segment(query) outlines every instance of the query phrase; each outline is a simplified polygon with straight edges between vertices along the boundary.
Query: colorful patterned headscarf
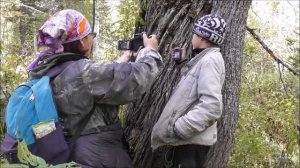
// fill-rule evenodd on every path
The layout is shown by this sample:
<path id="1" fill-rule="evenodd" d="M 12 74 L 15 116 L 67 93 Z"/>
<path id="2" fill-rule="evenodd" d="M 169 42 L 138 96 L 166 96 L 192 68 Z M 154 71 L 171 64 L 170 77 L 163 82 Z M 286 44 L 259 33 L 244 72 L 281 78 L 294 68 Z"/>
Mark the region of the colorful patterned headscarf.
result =
<path id="1" fill-rule="evenodd" d="M 35 68 L 40 62 L 42 60 L 46 57 L 52 56 L 56 54 L 63 53 L 63 48 L 62 44 L 71 42 L 82 39 L 87 36 L 91 32 L 91 28 L 89 24 L 87 19 L 80 12 L 70 9 L 66 9 L 56 13 L 45 22 L 43 26 L 39 29 L 38 34 L 38 47 L 47 47 L 47 49 L 38 54 L 37 58 L 26 68 L 30 71 Z"/>

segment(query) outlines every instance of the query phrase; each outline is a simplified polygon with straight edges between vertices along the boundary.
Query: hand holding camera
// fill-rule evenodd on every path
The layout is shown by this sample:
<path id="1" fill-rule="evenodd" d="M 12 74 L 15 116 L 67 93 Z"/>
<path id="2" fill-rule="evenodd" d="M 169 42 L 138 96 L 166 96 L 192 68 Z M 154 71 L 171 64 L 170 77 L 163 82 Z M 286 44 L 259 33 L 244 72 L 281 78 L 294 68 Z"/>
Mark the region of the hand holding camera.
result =
<path id="1" fill-rule="evenodd" d="M 137 52 L 140 48 L 141 47 L 149 47 L 155 49 L 157 49 L 158 45 L 158 41 L 157 40 L 156 35 L 151 35 L 149 39 L 146 34 L 143 32 L 144 33 L 139 33 L 135 34 L 133 39 L 129 40 L 122 40 L 118 41 L 118 50 L 128 50 Z"/>
<path id="2" fill-rule="evenodd" d="M 145 47 L 148 47 L 157 50 L 158 46 L 158 41 L 156 37 L 156 35 L 151 35 L 149 39 L 146 34 L 147 33 L 137 33 L 139 34 L 135 34 L 133 39 L 129 40 L 122 40 L 118 41 L 118 50 L 123 50 L 125 51 L 123 55 L 115 61 L 120 63 L 123 62 L 130 62 L 128 61 L 134 62 L 136 57 L 141 49 Z"/>
<path id="3" fill-rule="evenodd" d="M 138 54 L 142 48 L 141 46 L 136 52 L 128 50 L 124 51 L 123 55 L 116 60 L 115 62 L 121 63 L 128 62 L 135 62 L 135 60 Z"/>
<path id="4" fill-rule="evenodd" d="M 138 51 L 140 47 L 140 46 L 144 47 L 143 42 L 143 35 L 142 33 L 138 33 L 136 34 L 135 34 L 133 39 L 129 40 L 122 40 L 118 41 L 118 50 L 125 50 Z"/>
<path id="5" fill-rule="evenodd" d="M 143 35 L 143 42 L 145 47 L 147 47 L 157 50 L 158 46 L 158 41 L 156 35 L 151 35 L 149 39 L 145 33 Z"/>
<path id="6" fill-rule="evenodd" d="M 173 49 L 172 50 L 171 55 L 175 62 L 178 64 L 185 61 L 186 60 L 187 60 L 186 54 L 186 50 L 185 48 L 181 48 L 177 47 Z"/>

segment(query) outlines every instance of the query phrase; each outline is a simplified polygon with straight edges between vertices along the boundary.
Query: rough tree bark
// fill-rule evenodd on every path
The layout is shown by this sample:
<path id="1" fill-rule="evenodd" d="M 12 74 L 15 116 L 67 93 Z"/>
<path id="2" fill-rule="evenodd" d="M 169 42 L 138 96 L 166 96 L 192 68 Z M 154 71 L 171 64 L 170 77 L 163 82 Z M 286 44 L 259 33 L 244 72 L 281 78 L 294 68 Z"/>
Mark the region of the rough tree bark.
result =
<path id="1" fill-rule="evenodd" d="M 133 160 L 135 167 L 140 168 L 159 168 L 163 167 L 164 155 L 166 147 L 160 148 L 153 152 L 150 146 L 150 140 L 152 128 L 155 123 L 158 119 L 178 80 L 180 78 L 179 73 L 180 67 L 174 65 L 174 61 L 170 60 L 170 49 L 175 46 L 187 46 L 188 50 L 188 56 L 191 52 L 191 39 L 192 35 L 191 30 L 192 23 L 200 16 L 211 13 L 216 13 L 224 17 L 227 23 L 228 28 L 226 38 L 221 48 L 225 62 L 226 72 L 226 76 L 225 83 L 223 87 L 223 101 L 224 105 L 222 117 L 218 123 L 218 141 L 210 150 L 207 161 L 207 167 L 212 168 L 220 168 L 225 167 L 229 159 L 232 149 L 234 133 L 238 117 L 240 85 L 242 66 L 242 55 L 248 10 L 251 4 L 251 0 L 237 0 L 233 1 L 217 0 L 146 0 L 141 0 L 141 5 L 146 6 L 145 17 L 146 30 L 148 34 L 156 33 L 160 42 L 159 51 L 162 55 L 164 59 L 164 64 L 160 74 L 149 92 L 135 102 L 128 106 L 125 127 L 125 133 L 132 151 Z"/>

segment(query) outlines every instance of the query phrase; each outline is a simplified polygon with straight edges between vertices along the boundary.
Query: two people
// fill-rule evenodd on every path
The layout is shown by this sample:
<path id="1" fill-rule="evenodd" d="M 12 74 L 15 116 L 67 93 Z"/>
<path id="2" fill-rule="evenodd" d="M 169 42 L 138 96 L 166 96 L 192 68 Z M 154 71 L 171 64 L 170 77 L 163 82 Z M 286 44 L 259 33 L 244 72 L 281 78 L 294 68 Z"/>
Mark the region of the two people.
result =
<path id="1" fill-rule="evenodd" d="M 77 128 L 90 111 L 94 111 L 87 124 L 76 141 L 70 143 L 71 154 L 67 161 L 75 161 L 83 167 L 134 167 L 128 154 L 125 140 L 118 116 L 119 105 L 128 103 L 137 98 L 150 88 L 158 72 L 162 59 L 157 50 L 158 44 L 155 36 L 148 38 L 144 35 L 144 48 L 138 54 L 136 62 L 128 64 L 131 54 L 126 53 L 116 62 L 110 63 L 103 61 L 96 62 L 88 59 L 92 48 L 94 34 L 91 30 L 89 23 L 82 14 L 74 10 L 62 10 L 51 17 L 39 30 L 39 46 L 44 46 L 48 48 L 39 54 L 37 58 L 28 66 L 30 78 L 38 78 L 44 75 L 53 76 L 51 83 L 60 121 L 62 125 L 66 139 L 71 139 L 74 135 Z M 222 98 L 221 91 L 225 76 L 224 62 L 218 46 L 223 42 L 225 33 L 225 21 L 217 15 L 209 15 L 201 18 L 194 24 L 193 31 L 194 35 L 192 40 L 194 57 L 186 64 L 187 68 L 183 68 L 181 80 L 164 109 L 158 121 L 154 126 L 151 138 L 153 149 L 166 145 L 174 146 L 171 158 L 174 167 L 202 167 L 209 147 L 215 143 L 217 138 L 216 120 L 221 116 L 222 108 Z M 75 61 L 69 61 L 53 66 L 56 60 L 67 54 L 68 56 L 79 55 L 85 58 Z M 185 52 L 183 52 L 182 62 L 186 59 Z M 52 62 L 43 61 L 51 57 Z"/>

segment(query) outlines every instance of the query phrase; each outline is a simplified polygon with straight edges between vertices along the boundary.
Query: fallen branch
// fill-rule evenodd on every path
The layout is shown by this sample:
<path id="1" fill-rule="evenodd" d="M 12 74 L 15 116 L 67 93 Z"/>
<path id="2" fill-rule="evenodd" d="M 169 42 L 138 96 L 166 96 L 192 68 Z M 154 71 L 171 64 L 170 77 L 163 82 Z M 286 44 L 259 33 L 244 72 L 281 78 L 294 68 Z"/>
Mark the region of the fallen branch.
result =
<path id="1" fill-rule="evenodd" d="M 268 47 L 256 33 L 254 30 L 255 29 L 252 29 L 247 26 L 247 31 L 251 34 L 253 38 L 259 42 L 262 46 L 269 54 L 274 60 L 281 64 L 285 67 L 295 75 L 298 76 L 300 76 L 300 73 L 294 69 L 288 64 L 284 62 L 279 57 L 275 56 L 274 52 Z"/>

